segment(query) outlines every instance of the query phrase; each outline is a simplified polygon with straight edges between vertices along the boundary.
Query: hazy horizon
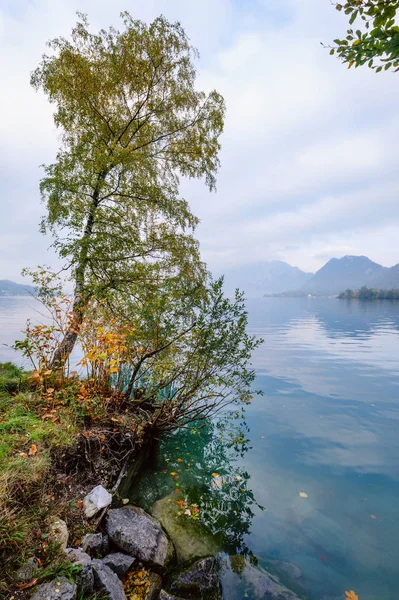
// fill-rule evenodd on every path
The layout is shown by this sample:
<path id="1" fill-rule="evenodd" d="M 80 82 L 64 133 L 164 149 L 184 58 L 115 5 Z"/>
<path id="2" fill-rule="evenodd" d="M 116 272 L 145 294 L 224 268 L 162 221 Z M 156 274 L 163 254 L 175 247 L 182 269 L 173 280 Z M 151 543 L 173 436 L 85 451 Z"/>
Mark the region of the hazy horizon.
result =
<path id="1" fill-rule="evenodd" d="M 91 29 L 121 25 L 119 13 L 127 8 L 136 17 L 149 22 L 162 12 L 170 21 L 179 20 L 200 52 L 198 85 L 207 90 L 215 88 L 224 95 L 227 106 L 226 128 L 222 138 L 221 164 L 216 193 L 210 194 L 201 182 L 183 181 L 181 191 L 202 221 L 196 233 L 200 241 L 203 257 L 213 272 L 220 272 L 232 266 L 250 264 L 259 261 L 282 260 L 307 272 L 315 272 L 332 257 L 361 254 L 386 267 L 399 263 L 396 248 L 399 223 L 397 192 L 399 181 L 396 153 L 399 119 L 396 113 L 395 75 L 387 72 L 378 76 L 368 69 L 349 70 L 319 44 L 328 43 L 347 30 L 347 17 L 335 10 L 328 0 L 221 0 L 216 4 L 210 0 L 190 5 L 182 0 L 141 2 L 78 0 L 72 5 L 66 0 L 5 0 L 0 9 L 1 51 L 8 59 L 1 64 L 3 91 L 1 102 L 4 117 L 0 126 L 2 135 L 0 182 L 2 192 L 0 234 L 3 246 L 0 268 L 0 277 L 21 282 L 20 268 L 45 263 L 57 269 L 62 265 L 49 247 L 52 240 L 39 234 L 38 227 L 44 208 L 39 199 L 40 164 L 53 161 L 60 137 L 52 122 L 52 109 L 44 96 L 35 93 L 29 84 L 30 73 L 37 65 L 49 39 L 61 35 L 68 36 L 76 19 L 75 10 L 88 13 Z"/>

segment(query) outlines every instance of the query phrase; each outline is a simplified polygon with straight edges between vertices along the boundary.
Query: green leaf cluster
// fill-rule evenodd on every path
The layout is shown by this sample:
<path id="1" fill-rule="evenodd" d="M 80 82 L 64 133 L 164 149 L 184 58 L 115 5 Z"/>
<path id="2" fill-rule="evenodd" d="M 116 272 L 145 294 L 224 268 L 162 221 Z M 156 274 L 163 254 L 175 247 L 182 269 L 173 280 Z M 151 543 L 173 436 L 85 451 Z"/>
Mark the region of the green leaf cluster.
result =
<path id="1" fill-rule="evenodd" d="M 343 62 L 348 64 L 348 68 L 362 66 L 366 64 L 377 73 L 383 70 L 399 71 L 399 27 L 395 18 L 399 7 L 399 0 L 349 0 L 344 3 L 337 3 L 335 6 L 338 11 L 343 12 L 349 17 L 349 26 L 353 25 L 356 21 L 360 22 L 360 28 L 355 31 L 351 28 L 347 30 L 347 34 L 343 39 L 334 39 L 334 45 L 330 49 L 330 54 L 336 54 Z"/>

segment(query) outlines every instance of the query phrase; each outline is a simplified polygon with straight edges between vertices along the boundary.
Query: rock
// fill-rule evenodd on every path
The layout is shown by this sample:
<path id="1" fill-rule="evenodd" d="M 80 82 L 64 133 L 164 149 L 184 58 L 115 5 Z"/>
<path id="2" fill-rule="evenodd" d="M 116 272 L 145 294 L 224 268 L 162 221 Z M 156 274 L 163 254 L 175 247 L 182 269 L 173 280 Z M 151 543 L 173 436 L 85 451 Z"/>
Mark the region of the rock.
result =
<path id="1" fill-rule="evenodd" d="M 94 577 L 92 567 L 92 560 L 90 556 L 80 548 L 77 549 L 73 548 L 67 548 L 65 552 L 69 560 L 73 563 L 80 564 L 83 568 L 76 577 L 76 582 L 79 593 L 92 594 L 94 587 Z"/>
<path id="2" fill-rule="evenodd" d="M 302 573 L 300 569 L 295 565 L 291 563 L 275 560 L 269 562 L 278 570 L 286 574 L 289 578 L 293 580 L 297 580 L 302 577 Z"/>
<path id="3" fill-rule="evenodd" d="M 69 534 L 66 522 L 59 518 L 54 518 L 50 524 L 49 531 L 49 539 L 54 542 L 59 544 L 61 549 L 64 550 L 67 548 L 68 542 Z"/>
<path id="4" fill-rule="evenodd" d="M 158 519 L 172 541 L 176 550 L 177 560 L 182 563 L 203 557 L 212 556 L 216 556 L 221 549 L 211 532 L 205 527 L 197 521 L 193 521 L 188 518 L 183 518 L 178 516 L 180 508 L 176 500 L 175 494 L 171 494 L 155 502 L 151 511 L 152 515 Z"/>
<path id="5" fill-rule="evenodd" d="M 216 562 L 214 557 L 207 557 L 196 562 L 191 566 L 179 574 L 170 586 L 170 590 L 173 594 L 177 594 L 183 598 L 195 598 L 199 600 L 222 600 L 221 589 L 217 575 L 215 571 L 215 564 Z M 230 598 L 227 594 L 226 598 Z"/>
<path id="6" fill-rule="evenodd" d="M 94 589 L 102 594 L 100 596 L 110 600 L 127 600 L 122 583 L 116 574 L 106 565 L 100 559 L 93 559 L 92 563 L 94 578 Z"/>
<path id="7" fill-rule="evenodd" d="M 87 534 L 83 537 L 82 544 L 83 551 L 91 555 L 89 556 L 97 557 L 100 555 L 104 556 L 108 551 L 109 547 L 109 543 L 108 536 L 104 535 L 101 533 L 91 533 Z"/>
<path id="8" fill-rule="evenodd" d="M 221 581 L 223 589 L 223 593 L 226 598 L 240 598 L 248 597 L 254 600 L 299 600 L 300 596 L 280 583 L 277 577 L 258 567 L 254 567 L 247 562 L 240 573 L 235 572 L 229 568 L 225 569 L 221 574 Z"/>
<path id="9" fill-rule="evenodd" d="M 119 576 L 119 577 L 123 577 L 129 570 L 136 561 L 136 559 L 128 555 L 122 553 L 116 552 L 118 553 L 113 553 L 106 556 L 101 561 Z"/>
<path id="10" fill-rule="evenodd" d="M 159 600 L 182 600 L 182 599 L 170 594 L 164 590 L 162 589 L 159 596 Z"/>
<path id="11" fill-rule="evenodd" d="M 145 600 L 157 600 L 162 587 L 162 579 L 158 574 L 151 572 L 148 577 L 150 583 Z"/>
<path id="12" fill-rule="evenodd" d="M 85 514 L 87 518 L 90 518 L 97 514 L 100 510 L 110 505 L 112 501 L 112 496 L 102 485 L 98 485 L 85 497 L 83 501 L 84 509 Z"/>
<path id="13" fill-rule="evenodd" d="M 173 556 L 174 552 L 173 546 L 160 525 L 159 521 L 149 515 L 141 509 L 136 507 L 128 506 L 123 508 L 113 509 L 108 512 L 106 526 L 106 530 L 112 542 L 122 550 L 142 561 L 152 566 L 163 567 L 169 563 Z"/>
<path id="14" fill-rule="evenodd" d="M 25 564 L 18 569 L 15 574 L 16 580 L 20 583 L 26 583 L 32 580 L 35 576 L 38 570 L 38 563 L 36 557 L 32 557 L 27 560 Z"/>
<path id="15" fill-rule="evenodd" d="M 77 596 L 77 588 L 76 584 L 71 584 L 64 576 L 47 583 L 41 584 L 34 593 L 30 600 L 76 600 Z"/>

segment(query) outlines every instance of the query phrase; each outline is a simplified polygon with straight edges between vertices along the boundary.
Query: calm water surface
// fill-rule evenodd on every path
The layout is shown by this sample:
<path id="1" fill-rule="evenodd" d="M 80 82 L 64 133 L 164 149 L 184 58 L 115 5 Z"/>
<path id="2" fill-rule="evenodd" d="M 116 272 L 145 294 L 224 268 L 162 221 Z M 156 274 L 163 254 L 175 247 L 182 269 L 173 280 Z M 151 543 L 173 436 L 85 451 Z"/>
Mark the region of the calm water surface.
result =
<path id="1" fill-rule="evenodd" d="M 177 483 L 168 471 L 179 472 L 180 494 L 203 498 L 207 492 L 215 494 L 212 472 L 244 476 L 245 487 L 264 510 L 259 509 L 243 491 L 247 504 L 238 509 L 232 529 L 261 561 L 279 560 L 294 563 L 302 572 L 301 582 L 313 600 L 344 600 L 344 590 L 354 589 L 361 600 L 397 600 L 399 596 L 399 400 L 399 303 L 380 302 L 370 303 L 348 302 L 331 299 L 265 299 L 248 302 L 251 330 L 265 338 L 265 342 L 253 358 L 257 373 L 257 385 L 266 395 L 255 399 L 246 414 L 250 440 L 248 452 L 228 459 L 220 442 L 220 433 L 209 431 L 193 435 L 182 432 L 164 441 L 160 452 L 137 486 L 136 496 L 150 488 L 149 497 L 143 499 L 143 505 L 171 491 Z M 30 298 L 8 299 L 0 299 L 0 343 L 10 343 L 17 337 L 26 317 L 35 315 L 35 303 Z M 0 361 L 16 359 L 10 349 L 0 345 Z M 238 507 L 235 493 L 228 484 L 231 503 Z M 233 600 L 243 600 L 237 594 Z"/>

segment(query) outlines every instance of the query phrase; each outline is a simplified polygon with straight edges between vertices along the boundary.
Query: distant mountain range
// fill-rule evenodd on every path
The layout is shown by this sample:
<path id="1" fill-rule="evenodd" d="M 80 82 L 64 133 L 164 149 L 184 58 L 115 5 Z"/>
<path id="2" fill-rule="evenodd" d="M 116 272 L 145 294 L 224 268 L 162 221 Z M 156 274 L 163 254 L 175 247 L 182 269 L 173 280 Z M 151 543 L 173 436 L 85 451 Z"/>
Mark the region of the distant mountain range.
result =
<path id="1" fill-rule="evenodd" d="M 231 294 L 237 287 L 246 292 L 246 296 L 261 296 L 266 293 L 278 293 L 290 290 L 297 290 L 302 288 L 305 284 L 314 275 L 311 273 L 307 273 L 282 261 L 270 261 L 266 262 L 258 262 L 243 266 L 233 267 L 224 272 L 226 293 Z"/>
<path id="2" fill-rule="evenodd" d="M 305 272 L 282 261 L 268 261 L 233 267 L 225 271 L 225 289 L 228 294 L 232 294 L 237 287 L 245 292 L 248 297 L 261 296 L 269 294 L 276 294 L 294 296 L 311 294 L 320 296 L 331 295 L 336 295 L 348 288 L 356 290 L 363 286 L 381 289 L 399 288 L 399 264 L 388 268 L 372 261 L 367 256 L 345 256 L 339 259 L 333 258 L 314 274 Z M 23 296 L 35 294 L 35 288 L 31 286 L 17 283 L 7 280 L 0 280 L 0 296 Z"/>
<path id="3" fill-rule="evenodd" d="M 248 297 L 266 294 L 299 295 L 335 295 L 348 288 L 356 290 L 363 286 L 381 289 L 399 288 L 399 264 L 389 268 L 383 266 L 372 261 L 367 256 L 345 256 L 339 259 L 333 258 L 314 274 L 301 271 L 298 267 L 293 267 L 283 261 L 272 261 L 231 268 L 225 272 L 226 290 L 229 294 L 236 286 L 244 290 Z"/>
<path id="4" fill-rule="evenodd" d="M 0 280 L 0 296 L 22 296 L 35 295 L 35 288 L 29 285 L 16 283 L 9 280 Z"/>

